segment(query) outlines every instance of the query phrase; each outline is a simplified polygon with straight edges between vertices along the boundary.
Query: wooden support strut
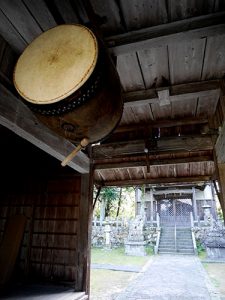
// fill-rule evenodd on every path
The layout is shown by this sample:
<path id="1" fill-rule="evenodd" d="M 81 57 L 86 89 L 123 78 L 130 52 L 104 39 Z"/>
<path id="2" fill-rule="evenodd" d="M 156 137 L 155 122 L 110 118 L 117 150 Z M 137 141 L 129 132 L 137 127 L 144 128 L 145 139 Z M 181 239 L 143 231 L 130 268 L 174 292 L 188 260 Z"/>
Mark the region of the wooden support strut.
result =
<path id="1" fill-rule="evenodd" d="M 62 161 L 61 166 L 66 166 L 68 163 L 69 162 L 74 158 L 81 149 L 85 149 L 85 148 L 89 143 L 89 139 L 87 138 L 83 138 L 80 143 L 66 158 Z"/>

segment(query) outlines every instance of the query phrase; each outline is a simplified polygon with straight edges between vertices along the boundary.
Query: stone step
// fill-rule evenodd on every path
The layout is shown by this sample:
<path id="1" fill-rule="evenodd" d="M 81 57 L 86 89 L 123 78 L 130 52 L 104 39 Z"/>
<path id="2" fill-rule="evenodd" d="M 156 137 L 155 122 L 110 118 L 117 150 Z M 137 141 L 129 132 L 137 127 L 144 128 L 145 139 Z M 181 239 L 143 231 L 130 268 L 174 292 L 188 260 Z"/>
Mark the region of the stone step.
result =
<path id="1" fill-rule="evenodd" d="M 192 249 L 178 249 L 177 251 L 178 253 L 189 254 L 194 254 L 194 250 Z"/>
<path id="2" fill-rule="evenodd" d="M 178 233 L 175 235 L 180 236 L 191 236 L 189 237 L 193 236 L 189 233 L 182 234 Z"/>
<path id="3" fill-rule="evenodd" d="M 171 247 L 159 247 L 158 250 L 160 252 L 174 252 L 183 253 L 194 254 L 194 249 L 192 248 L 189 249 L 179 248 L 176 249 Z"/>
<path id="4" fill-rule="evenodd" d="M 162 241 L 158 244 L 161 245 L 175 245 L 175 242 L 174 241 L 168 242 L 170 241 L 166 242 L 167 241 Z"/>
<path id="5" fill-rule="evenodd" d="M 181 255 L 194 255 L 194 253 L 186 253 L 172 252 L 166 252 L 162 251 L 157 253 L 161 254 L 159 255 L 163 254 L 161 255 L 166 254 Z"/>
<path id="6" fill-rule="evenodd" d="M 175 248 L 165 247 L 159 247 L 158 250 L 161 251 L 171 251 L 176 252 L 176 249 Z"/>
<path id="7" fill-rule="evenodd" d="M 179 244 L 178 242 L 177 247 L 180 248 L 189 248 L 193 249 L 193 244 Z"/>
<path id="8" fill-rule="evenodd" d="M 174 237 L 175 236 L 174 232 L 173 234 L 162 234 L 159 236 L 164 237 Z"/>
<path id="9" fill-rule="evenodd" d="M 177 243 L 177 247 L 182 248 L 189 248 L 189 247 L 193 248 L 193 244 L 185 244 Z"/>
<path id="10" fill-rule="evenodd" d="M 187 242 L 188 244 L 188 242 L 192 243 L 192 239 L 177 239 L 177 241 L 184 242 L 184 243 Z"/>

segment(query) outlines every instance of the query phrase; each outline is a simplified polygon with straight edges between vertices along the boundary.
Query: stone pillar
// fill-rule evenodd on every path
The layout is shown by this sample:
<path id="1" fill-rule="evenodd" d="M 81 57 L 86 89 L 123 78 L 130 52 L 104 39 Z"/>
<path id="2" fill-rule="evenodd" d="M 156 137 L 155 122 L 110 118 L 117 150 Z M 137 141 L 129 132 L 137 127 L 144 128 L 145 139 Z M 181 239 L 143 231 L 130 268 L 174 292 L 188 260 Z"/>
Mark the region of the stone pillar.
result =
<path id="1" fill-rule="evenodd" d="M 193 209 L 194 221 L 198 221 L 198 214 L 197 207 L 196 196 L 195 187 L 192 187 L 193 204 Z"/>
<path id="2" fill-rule="evenodd" d="M 111 228 L 109 224 L 106 224 L 104 229 L 105 233 L 105 249 L 110 250 L 111 248 L 111 240 L 110 238 Z"/>
<path id="3" fill-rule="evenodd" d="M 138 213 L 138 209 L 139 195 L 139 190 L 137 186 L 135 189 L 135 216 L 137 216 L 139 212 Z"/>
<path id="4" fill-rule="evenodd" d="M 150 217 L 151 227 L 153 224 L 153 191 L 151 187 L 150 192 Z"/>

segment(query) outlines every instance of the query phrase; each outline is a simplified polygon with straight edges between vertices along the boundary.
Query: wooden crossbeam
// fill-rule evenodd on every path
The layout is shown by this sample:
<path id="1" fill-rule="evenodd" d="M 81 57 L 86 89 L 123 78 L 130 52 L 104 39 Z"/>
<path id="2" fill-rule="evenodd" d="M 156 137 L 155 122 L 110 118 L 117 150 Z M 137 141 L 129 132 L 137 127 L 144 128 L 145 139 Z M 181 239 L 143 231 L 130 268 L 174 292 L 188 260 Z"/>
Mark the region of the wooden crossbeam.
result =
<path id="1" fill-rule="evenodd" d="M 159 47 L 190 40 L 203 38 L 211 36 L 224 35 L 225 29 L 225 12 L 215 13 L 197 17 L 189 18 L 187 19 L 169 23 L 147 28 L 134 31 L 114 36 L 108 37 L 106 40 L 110 52 L 116 56 L 123 54 L 141 50 L 148 48 Z"/>
<path id="2" fill-rule="evenodd" d="M 207 96 L 208 97 L 213 97 L 218 100 L 220 93 L 220 80 L 210 80 L 212 81 L 192 82 L 194 83 L 181 84 L 173 86 L 168 87 L 170 93 L 169 100 L 170 102 L 183 101 L 189 101 L 194 98 Z M 157 93 L 157 89 L 148 89 L 146 90 L 137 91 L 131 92 L 127 92 L 123 94 L 124 104 L 125 107 L 130 107 L 148 104 L 160 104 L 160 102 Z"/>
<path id="3" fill-rule="evenodd" d="M 177 137 L 161 138 L 157 140 L 157 147 L 154 149 L 149 149 L 149 153 L 156 153 L 161 152 L 168 151 L 172 150 L 173 152 L 179 150 L 190 151 L 213 150 L 213 143 L 212 139 L 210 135 L 198 135 L 196 136 L 184 136 Z M 122 157 L 127 155 L 136 154 L 143 154 L 145 147 L 145 140 L 136 140 L 134 141 L 116 143 L 112 143 L 99 145 L 92 147 L 93 151 L 93 159 L 97 159 L 113 157 Z"/>
<path id="4" fill-rule="evenodd" d="M 134 161 L 119 161 L 113 162 L 111 159 L 110 162 L 106 162 L 108 161 L 98 163 L 98 161 L 94 162 L 93 166 L 95 170 L 108 170 L 117 168 L 121 169 L 125 168 L 142 167 L 146 166 L 146 161 L 145 156 L 141 156 L 138 160 Z M 212 156 L 207 155 L 209 156 L 201 156 L 189 157 L 181 158 L 159 159 L 155 159 L 155 160 L 150 158 L 149 162 L 151 166 L 170 165 L 199 162 L 212 162 L 213 160 Z"/>
<path id="5" fill-rule="evenodd" d="M 0 124 L 6 127 L 18 135 L 27 140 L 39 148 L 61 161 L 71 152 L 74 150 L 75 146 L 67 140 L 61 137 L 56 134 L 51 130 L 38 121 L 34 115 L 25 104 L 24 104 L 1 84 L 0 85 Z M 79 152 L 74 159 L 67 164 L 75 170 L 81 173 L 89 173 L 89 159 L 83 152 Z M 15 147 L 15 156 L 16 154 L 16 145 Z"/>
<path id="6" fill-rule="evenodd" d="M 166 119 L 154 121 L 150 121 L 147 123 L 142 123 L 138 124 L 138 128 L 137 129 L 137 124 L 135 124 L 119 126 L 113 131 L 113 135 L 114 134 L 118 133 L 131 132 L 138 129 L 140 131 L 147 128 L 149 129 L 154 128 L 166 128 L 180 126 L 195 125 L 208 124 L 208 119 L 206 118 L 198 118 L 192 117 L 192 118 L 172 119 Z"/>
<path id="7" fill-rule="evenodd" d="M 211 180 L 211 177 L 209 176 L 195 176 L 193 177 L 176 177 L 160 178 L 154 179 L 150 178 L 148 179 L 128 180 L 121 180 L 109 181 L 101 182 L 102 185 L 107 186 L 133 186 L 149 184 L 163 185 L 166 184 L 168 185 L 171 184 L 175 185 L 178 183 L 186 184 L 184 183 L 190 183 L 190 182 L 194 184 L 200 182 L 207 182 Z"/>

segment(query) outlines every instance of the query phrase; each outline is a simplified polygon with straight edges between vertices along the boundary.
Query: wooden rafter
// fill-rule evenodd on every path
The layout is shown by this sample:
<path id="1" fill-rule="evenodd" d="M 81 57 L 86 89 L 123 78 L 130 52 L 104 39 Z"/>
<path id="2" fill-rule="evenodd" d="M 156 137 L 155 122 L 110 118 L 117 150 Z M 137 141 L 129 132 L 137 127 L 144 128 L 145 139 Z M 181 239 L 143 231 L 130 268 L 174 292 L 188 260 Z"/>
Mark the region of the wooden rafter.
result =
<path id="1" fill-rule="evenodd" d="M 135 167 L 139 167 L 146 166 L 146 161 L 145 156 L 142 156 L 138 158 L 141 160 L 131 161 L 122 161 L 112 162 L 114 161 L 107 162 L 107 161 L 99 163 L 97 162 L 94 163 L 94 169 L 97 170 L 104 170 L 118 168 L 122 169 L 124 168 Z M 198 156 L 192 157 L 164 159 L 157 159 L 153 160 L 153 159 L 149 161 L 149 164 L 153 166 L 168 165 L 169 165 L 198 162 L 208 162 L 213 161 L 213 157 L 208 155 L 206 156 Z"/>
<path id="2" fill-rule="evenodd" d="M 181 183 L 185 185 L 186 183 L 190 183 L 190 182 L 194 185 L 195 183 L 202 182 L 207 182 L 211 180 L 211 177 L 209 176 L 194 176 L 190 177 L 174 177 L 158 178 L 154 179 L 150 178 L 145 179 L 141 179 L 133 180 L 135 179 L 129 180 L 122 180 L 106 181 L 103 183 L 101 183 L 105 186 L 131 186 L 149 184 L 163 185 L 165 184 L 169 185 L 170 184 L 176 184 Z"/>
<path id="3" fill-rule="evenodd" d="M 210 14 L 202 16 L 190 18 L 183 20 L 170 23 L 147 28 L 134 31 L 107 38 L 107 42 L 110 52 L 115 55 L 119 55 L 136 51 L 145 49 L 145 48 L 166 46 L 164 45 L 172 44 L 186 40 L 186 41 L 200 38 L 219 35 L 223 35 L 225 31 L 225 26 L 224 22 L 225 18 L 225 12 L 220 12 L 218 13 Z"/>

